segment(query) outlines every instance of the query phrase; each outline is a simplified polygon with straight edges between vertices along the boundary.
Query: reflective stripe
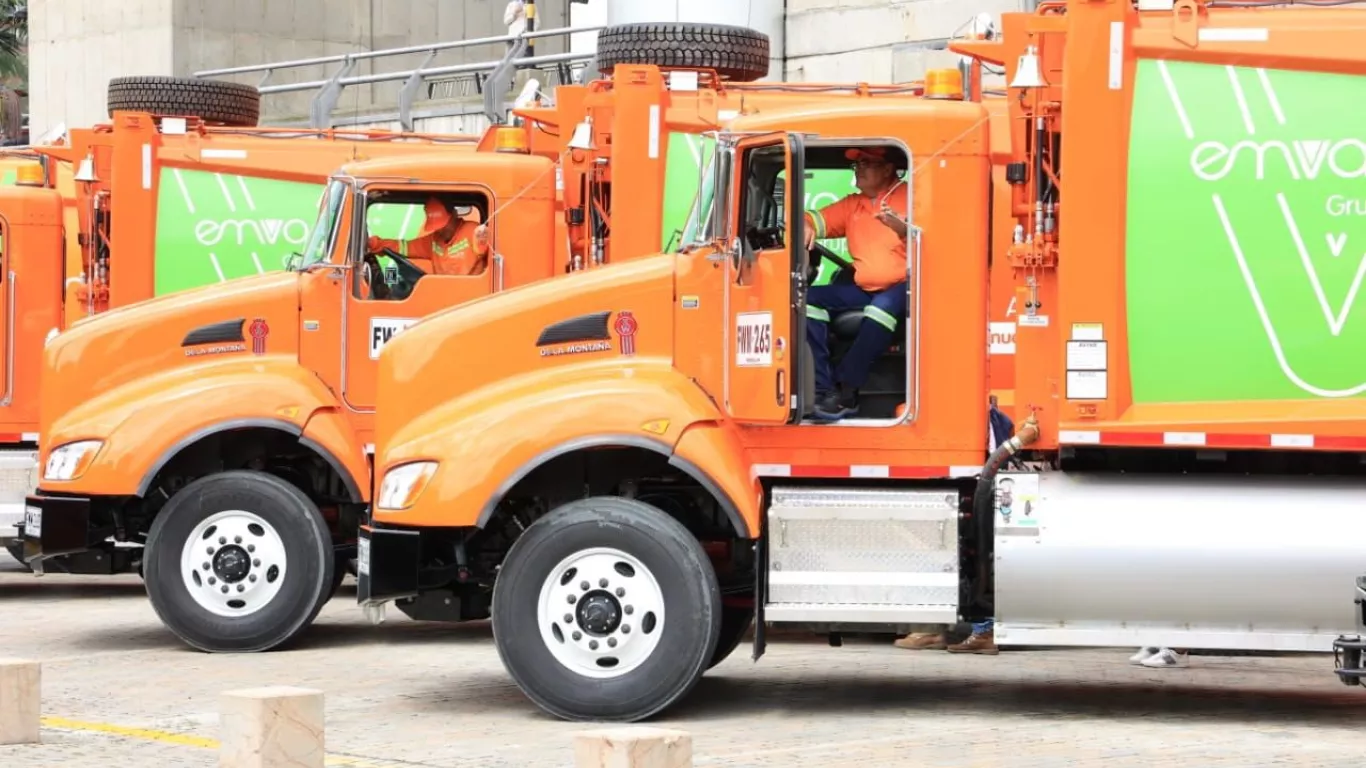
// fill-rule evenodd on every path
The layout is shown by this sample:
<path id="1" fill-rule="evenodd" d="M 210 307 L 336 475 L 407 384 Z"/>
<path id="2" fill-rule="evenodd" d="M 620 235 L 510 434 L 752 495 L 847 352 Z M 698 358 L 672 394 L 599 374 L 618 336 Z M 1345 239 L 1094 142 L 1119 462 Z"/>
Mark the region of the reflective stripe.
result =
<path id="1" fill-rule="evenodd" d="M 830 317 L 828 312 L 822 308 L 808 304 L 806 308 L 806 315 L 808 319 L 816 320 L 822 322 L 830 323 Z"/>
<path id="2" fill-rule="evenodd" d="M 815 239 L 824 239 L 826 236 L 826 224 L 824 218 L 820 212 L 812 210 L 808 212 L 812 218 L 814 227 L 816 232 Z"/>
<path id="3" fill-rule="evenodd" d="M 870 304 L 864 308 L 864 317 L 881 325 L 890 331 L 895 332 L 897 323 L 897 319 L 888 313 L 875 306 Z"/>

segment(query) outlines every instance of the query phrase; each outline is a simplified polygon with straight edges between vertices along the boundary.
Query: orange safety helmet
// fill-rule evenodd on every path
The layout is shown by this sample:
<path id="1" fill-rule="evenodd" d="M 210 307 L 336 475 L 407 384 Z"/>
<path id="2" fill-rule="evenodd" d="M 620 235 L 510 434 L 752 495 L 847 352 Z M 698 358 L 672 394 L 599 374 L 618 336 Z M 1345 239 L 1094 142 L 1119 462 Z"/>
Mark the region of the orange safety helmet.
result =
<path id="1" fill-rule="evenodd" d="M 427 237 L 448 225 L 452 219 L 450 212 L 442 201 L 434 197 L 430 197 L 425 205 L 425 223 L 416 237 L 421 238 Z"/>

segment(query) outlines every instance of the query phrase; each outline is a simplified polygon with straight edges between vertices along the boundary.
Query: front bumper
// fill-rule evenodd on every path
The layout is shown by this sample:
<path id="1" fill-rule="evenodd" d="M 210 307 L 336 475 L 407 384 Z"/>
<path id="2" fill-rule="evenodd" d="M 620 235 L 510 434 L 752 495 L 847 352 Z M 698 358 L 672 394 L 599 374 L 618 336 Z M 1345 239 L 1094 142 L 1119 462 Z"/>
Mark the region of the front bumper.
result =
<path id="1" fill-rule="evenodd" d="M 398 599 L 418 596 L 419 591 L 419 571 L 422 551 L 420 531 L 408 529 L 376 528 L 370 524 L 360 526 L 357 545 L 357 602 L 363 606 L 372 606 Z"/>
<path id="2" fill-rule="evenodd" d="M 1359 576 L 1356 580 L 1356 594 L 1355 598 L 1357 621 L 1362 634 L 1341 636 L 1333 642 L 1335 672 L 1343 684 L 1351 686 L 1359 686 L 1366 677 L 1366 667 L 1363 667 L 1363 653 L 1366 649 L 1366 640 L 1362 636 L 1366 631 L 1366 576 Z"/>
<path id="3" fill-rule="evenodd" d="M 90 515 L 91 503 L 89 498 L 47 496 L 42 494 L 30 494 L 25 497 L 25 507 L 20 536 L 22 540 L 22 560 L 29 564 L 49 558 L 83 552 L 89 548 Z"/>

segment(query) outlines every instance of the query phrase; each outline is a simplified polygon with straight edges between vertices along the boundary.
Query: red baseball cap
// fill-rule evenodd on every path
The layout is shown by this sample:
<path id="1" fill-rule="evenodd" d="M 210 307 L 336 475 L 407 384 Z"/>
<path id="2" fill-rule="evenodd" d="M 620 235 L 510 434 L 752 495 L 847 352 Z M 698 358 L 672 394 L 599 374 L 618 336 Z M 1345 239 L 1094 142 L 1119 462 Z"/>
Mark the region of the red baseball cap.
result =
<path id="1" fill-rule="evenodd" d="M 891 163 L 899 170 L 904 169 L 903 156 L 899 153 L 893 154 L 887 147 L 865 147 L 846 150 L 845 155 L 846 159 L 852 162 L 856 162 L 860 160 L 871 160 Z"/>

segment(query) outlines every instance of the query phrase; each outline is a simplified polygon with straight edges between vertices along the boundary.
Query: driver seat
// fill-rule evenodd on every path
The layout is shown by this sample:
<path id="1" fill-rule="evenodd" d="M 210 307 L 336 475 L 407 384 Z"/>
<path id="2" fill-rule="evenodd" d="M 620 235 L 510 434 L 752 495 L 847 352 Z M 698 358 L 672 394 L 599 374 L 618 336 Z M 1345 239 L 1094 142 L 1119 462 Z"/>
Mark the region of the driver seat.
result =
<path id="1" fill-rule="evenodd" d="M 892 418 L 905 400 L 906 390 L 906 359 L 905 338 L 907 318 L 903 316 L 898 318 L 894 336 L 885 352 L 875 360 L 867 380 L 859 392 L 860 412 L 857 418 Z M 832 365 L 838 365 L 858 334 L 864 319 L 864 311 L 855 309 L 835 314 L 828 325 L 828 347 L 830 351 Z"/>

